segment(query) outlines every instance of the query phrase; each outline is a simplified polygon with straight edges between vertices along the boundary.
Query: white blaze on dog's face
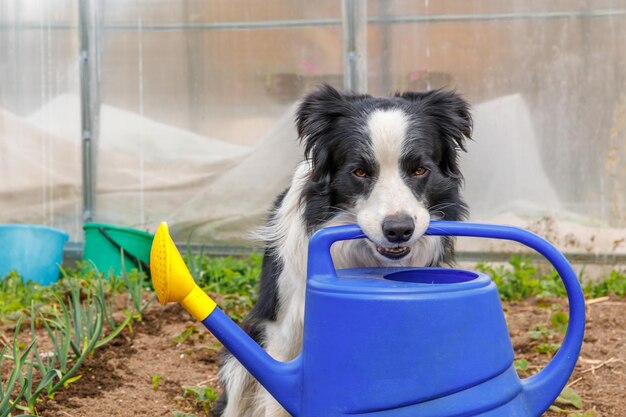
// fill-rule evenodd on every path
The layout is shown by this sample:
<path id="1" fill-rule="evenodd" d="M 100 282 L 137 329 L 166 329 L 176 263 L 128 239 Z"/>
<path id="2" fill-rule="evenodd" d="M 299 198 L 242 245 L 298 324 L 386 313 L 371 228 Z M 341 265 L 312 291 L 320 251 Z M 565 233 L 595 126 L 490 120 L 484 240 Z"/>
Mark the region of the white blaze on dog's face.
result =
<path id="1" fill-rule="evenodd" d="M 377 110 L 370 114 L 367 124 L 367 128 L 378 171 L 375 179 L 370 179 L 372 184 L 370 193 L 357 199 L 354 209 L 358 224 L 372 243 L 379 255 L 387 260 L 399 260 L 409 254 L 413 246 L 426 230 L 430 220 L 430 213 L 406 183 L 406 176 L 402 169 L 401 162 L 409 125 L 409 119 L 402 109 L 390 109 L 388 110 Z M 414 167 L 418 170 L 425 167 Z"/>
<path id="2" fill-rule="evenodd" d="M 406 265 L 434 265 L 452 257 L 452 242 L 450 238 L 423 236 L 431 219 L 460 220 L 466 215 L 466 206 L 460 194 L 462 178 L 458 165 L 458 149 L 464 149 L 465 138 L 471 135 L 471 118 L 467 104 L 457 93 L 442 91 L 403 94 L 392 97 L 374 97 L 367 95 L 344 94 L 327 86 L 305 97 L 298 111 L 298 132 L 305 146 L 305 154 L 310 162 L 310 173 L 301 193 L 301 201 L 304 205 L 303 219 L 309 233 L 326 226 L 357 222 L 368 238 L 334 245 L 333 257 L 340 266 Z"/>

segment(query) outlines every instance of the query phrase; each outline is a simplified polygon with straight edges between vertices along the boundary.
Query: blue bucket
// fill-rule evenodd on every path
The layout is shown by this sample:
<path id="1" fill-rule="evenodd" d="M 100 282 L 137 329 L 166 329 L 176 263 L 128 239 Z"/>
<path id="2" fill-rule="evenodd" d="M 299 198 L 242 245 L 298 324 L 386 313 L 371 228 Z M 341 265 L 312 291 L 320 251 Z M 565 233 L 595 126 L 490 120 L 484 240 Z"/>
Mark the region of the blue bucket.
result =
<path id="1" fill-rule="evenodd" d="M 14 270 L 23 277 L 25 281 L 31 281 L 43 285 L 48 285 L 59 280 L 59 266 L 62 262 L 63 248 L 69 237 L 64 231 L 39 225 L 6 224 L 0 226 L 0 278 L 6 276 L 9 272 Z"/>

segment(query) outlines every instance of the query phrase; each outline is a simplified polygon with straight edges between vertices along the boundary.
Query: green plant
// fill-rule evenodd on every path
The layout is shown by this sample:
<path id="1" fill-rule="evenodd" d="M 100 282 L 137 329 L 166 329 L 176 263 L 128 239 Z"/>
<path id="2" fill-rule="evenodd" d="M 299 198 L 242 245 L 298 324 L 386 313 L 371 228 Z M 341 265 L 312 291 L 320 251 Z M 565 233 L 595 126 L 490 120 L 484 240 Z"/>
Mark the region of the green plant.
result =
<path id="1" fill-rule="evenodd" d="M 83 307 L 79 299 L 80 295 L 75 289 L 71 294 L 67 307 L 60 297 L 58 297 L 61 313 L 56 320 L 43 318 L 43 324 L 49 336 L 53 343 L 54 349 L 53 355 L 49 356 L 46 361 L 41 360 L 41 355 L 36 351 L 37 366 L 41 375 L 47 375 L 57 369 L 59 377 L 57 382 L 46 386 L 48 396 L 52 398 L 57 390 L 78 380 L 81 376 L 74 376 L 85 359 L 97 346 L 102 332 L 103 320 L 103 305 L 99 298 L 89 298 Z M 71 359 L 75 359 L 71 369 L 69 365 Z M 72 358 L 69 351 L 70 347 L 74 355 Z M 55 368 L 58 361 L 59 368 Z"/>
<path id="2" fill-rule="evenodd" d="M 563 335 L 566 333 L 567 326 L 569 320 L 568 315 L 560 311 L 557 311 L 551 314 L 551 323 L 554 328 Z"/>
<path id="3" fill-rule="evenodd" d="M 561 413 L 567 413 L 569 412 L 560 407 L 562 406 L 571 406 L 579 410 L 583 408 L 583 403 L 581 398 L 577 392 L 570 387 L 565 387 L 557 398 L 554 403 L 550 408 L 550 410 Z M 591 409 L 583 413 L 577 413 L 578 416 L 591 417 L 595 414 Z M 555 405 L 558 404 L 559 406 Z"/>
<path id="4" fill-rule="evenodd" d="M 172 342 L 179 344 L 185 343 L 193 334 L 199 333 L 199 331 L 195 325 L 189 325 L 181 332 L 176 335 L 172 338 Z"/>
<path id="5" fill-rule="evenodd" d="M 23 311 L 27 311 L 32 303 L 43 304 L 52 301 L 52 290 L 48 287 L 43 287 L 32 282 L 24 282 L 23 278 L 13 271 L 0 280 L 0 319 L 11 319 L 19 317 Z"/>
<path id="6" fill-rule="evenodd" d="M 205 257 L 204 254 L 205 247 L 203 244 L 200 249 L 199 254 L 194 254 L 189 240 L 187 243 L 187 251 L 185 255 L 184 254 L 184 259 L 190 272 L 196 283 L 202 283 L 205 273 L 203 269 L 203 265 Z"/>
<path id="7" fill-rule="evenodd" d="M 195 255 L 190 252 L 185 256 L 186 262 L 196 281 L 204 290 L 221 294 L 236 294 L 249 296 L 253 301 L 256 300 L 256 287 L 258 283 L 261 271 L 262 255 L 258 253 L 254 253 L 246 258 L 222 257 L 209 257 L 204 255 L 202 251 L 199 255 Z"/>
<path id="8" fill-rule="evenodd" d="M 156 297 L 155 292 L 148 300 L 144 301 L 143 296 L 147 287 L 146 282 L 146 273 L 134 269 L 130 272 L 122 271 L 122 277 L 125 287 L 125 289 L 129 296 L 129 310 L 132 311 L 135 317 L 138 321 L 142 321 L 142 315 L 144 311 Z"/>
<path id="9" fill-rule="evenodd" d="M 97 343 L 96 348 L 98 348 L 109 342 L 120 334 L 122 330 L 128 326 L 130 326 L 133 319 L 133 312 L 126 312 L 126 317 L 119 325 L 115 320 L 113 316 L 114 308 L 114 302 L 116 283 L 116 277 L 111 277 L 112 282 L 109 283 L 109 294 L 106 293 L 105 289 L 105 280 L 101 277 L 94 281 L 95 285 L 93 289 L 95 298 L 96 296 L 101 302 L 103 306 L 103 316 L 110 330 L 108 335 Z"/>
<path id="10" fill-rule="evenodd" d="M 33 347 L 33 352 L 31 360 L 27 362 L 26 374 L 24 376 L 24 380 L 26 387 L 24 397 L 27 407 L 17 406 L 18 409 L 32 413 L 35 413 L 35 406 L 42 392 L 53 382 L 55 378 L 59 379 L 63 376 L 58 369 L 44 369 L 41 365 L 42 359 L 39 353 L 36 342 Z M 33 304 L 31 305 L 30 328 L 33 341 L 36 341 L 35 324 L 37 318 Z M 33 385 L 35 380 L 33 371 L 36 367 L 39 372 L 39 382 L 36 387 Z M 42 371 L 47 373 L 43 374 Z"/>
<path id="11" fill-rule="evenodd" d="M 535 350 L 535 351 L 542 354 L 546 354 L 551 355 L 553 354 L 560 348 L 560 344 L 552 343 L 541 343 L 533 349 Z"/>
<path id="12" fill-rule="evenodd" d="M 196 417 L 196 415 L 191 413 L 186 413 L 179 411 L 173 411 L 172 414 L 173 417 Z"/>
<path id="13" fill-rule="evenodd" d="M 237 258 L 233 257 L 210 257 L 205 255 L 202 247 L 199 254 L 193 254 L 188 245 L 188 252 L 184 257 L 188 267 L 197 283 L 206 291 L 225 295 L 220 302 L 220 307 L 227 311 L 230 317 L 237 322 L 241 322 L 255 302 L 257 297 L 256 290 L 261 272 L 262 254 L 254 253 L 248 257 Z"/>
<path id="14" fill-rule="evenodd" d="M 526 371 L 528 368 L 528 361 L 525 359 L 515 359 L 513 363 L 515 369 L 522 371 Z"/>
<path id="15" fill-rule="evenodd" d="M 583 291 L 588 298 L 595 298 L 607 296 L 611 294 L 622 297 L 626 296 L 626 272 L 622 271 L 612 270 L 609 275 L 598 281 L 589 281 L 583 285 Z"/>
<path id="16" fill-rule="evenodd" d="M 27 383 L 23 378 L 22 369 L 26 363 L 27 357 L 34 345 L 34 340 L 29 344 L 23 352 L 20 351 L 20 344 L 18 339 L 20 332 L 20 328 L 22 324 L 21 317 L 18 321 L 13 334 L 13 340 L 12 344 L 13 355 L 11 358 L 13 361 L 13 368 L 5 385 L 2 379 L 2 362 L 7 357 L 6 352 L 9 346 L 5 345 L 0 352 L 0 417 L 8 417 L 17 406 L 27 389 Z M 17 387 L 18 393 L 12 400 L 11 396 Z"/>
<path id="17" fill-rule="evenodd" d="M 538 269 L 530 257 L 518 254 L 511 256 L 507 266 L 493 266 L 484 262 L 478 263 L 475 269 L 490 276 L 497 285 L 501 299 L 506 300 L 519 300 L 531 296 L 542 295 L 565 295 L 565 290 L 557 274 L 553 272 L 542 277 L 538 277 Z"/>
<path id="18" fill-rule="evenodd" d="M 0 355 L 0 417 L 8 416 L 16 409 L 29 413 L 22 416 L 36 414 L 36 404 L 44 391 L 51 398 L 59 390 L 80 379 L 79 371 L 86 358 L 97 348 L 109 342 L 136 318 L 140 319 L 142 313 L 152 300 L 143 301 L 146 288 L 145 274 L 134 271 L 120 278 L 112 276 L 107 280 L 89 263 L 80 263 L 77 269 L 62 269 L 62 279 L 50 286 L 44 287 L 25 281 L 13 272 L 0 281 L 0 319 L 19 314 L 14 337 L 13 355 L 8 355 L 9 343 L 5 344 Z M 22 353 L 17 340 L 22 322 L 21 315 L 30 313 L 30 330 L 32 341 Z M 128 310 L 125 318 L 118 324 L 114 317 L 116 294 L 125 290 L 129 295 Z M 35 334 L 37 325 L 42 326 L 45 335 L 49 338 L 52 345 L 52 352 L 40 353 Z M 9 374 L 1 372 L 2 362 L 8 358 L 13 361 L 13 369 Z M 110 328 L 106 333 L 102 328 L 105 324 Z M 9 378 L 5 384 L 2 378 L 3 374 Z M 153 380 L 154 385 L 158 387 L 158 380 Z"/>
<path id="19" fill-rule="evenodd" d="M 556 334 L 557 333 L 553 330 L 542 326 L 533 326 L 528 332 L 529 337 L 534 340 L 547 339 L 552 339 Z"/>
<path id="20" fill-rule="evenodd" d="M 151 379 L 152 381 L 152 386 L 154 391 L 157 391 L 159 386 L 159 383 L 161 379 L 161 376 L 157 374 L 154 374 Z"/>
<path id="21" fill-rule="evenodd" d="M 481 262 L 476 265 L 477 270 L 490 276 L 497 286 L 502 300 L 511 301 L 520 300 L 532 296 L 565 296 L 566 292 L 560 277 L 556 271 L 541 274 L 537 266 L 530 257 L 516 254 L 511 257 L 507 265 L 494 266 L 485 262 Z M 588 280 L 582 286 L 586 298 L 596 298 L 613 294 L 621 297 L 626 296 L 626 275 L 623 271 L 613 270 L 609 275 L 597 280 Z M 582 277 L 578 277 L 581 282 Z"/>
<path id="22" fill-rule="evenodd" d="M 253 300 L 250 296 L 246 295 L 233 294 L 229 294 L 224 296 L 223 300 L 219 303 L 221 308 L 227 312 L 231 319 L 240 324 L 243 321 L 247 314 L 254 304 Z"/>
<path id="23" fill-rule="evenodd" d="M 183 386 L 184 392 L 184 398 L 189 396 L 195 401 L 196 405 L 200 406 L 205 413 L 209 413 L 211 407 L 217 398 L 217 393 L 212 387 L 208 386 Z"/>
<path id="24" fill-rule="evenodd" d="M 101 275 L 94 281 L 93 290 L 96 296 L 102 300 L 105 308 L 103 312 L 105 320 L 109 328 L 113 329 L 117 327 L 116 321 L 113 316 L 114 310 L 114 305 L 115 291 L 117 280 L 116 276 L 112 275 L 109 281 L 105 280 Z"/>
<path id="25" fill-rule="evenodd" d="M 72 294 L 72 300 L 79 300 L 83 297 L 88 299 L 94 297 L 99 299 L 103 307 L 102 313 L 105 322 L 110 330 L 106 337 L 98 341 L 96 348 L 100 347 L 107 343 L 118 335 L 125 327 L 130 326 L 133 318 L 141 318 L 132 308 L 126 311 L 126 316 L 122 322 L 118 324 L 114 317 L 115 306 L 114 305 L 116 293 L 128 291 L 130 300 L 134 306 L 134 299 L 142 297 L 143 289 L 135 287 L 135 279 L 134 275 L 130 277 L 125 281 L 111 273 L 107 280 L 103 273 L 99 272 L 94 265 L 88 262 L 79 262 L 76 270 L 64 270 L 63 289 L 62 293 L 67 293 Z M 148 306 L 140 304 L 140 309 L 144 309 Z M 73 301 L 73 305 L 80 310 L 80 306 L 75 305 L 75 301 Z M 132 289 L 132 295 L 129 293 Z"/>
<path id="26" fill-rule="evenodd" d="M 20 317 L 15 328 L 12 343 L 12 352 L 13 368 L 8 377 L 6 386 L 2 380 L 2 370 L 3 360 L 7 357 L 6 353 L 9 347 L 6 344 L 0 352 L 0 417 L 8 417 L 16 407 L 28 388 L 28 381 L 24 381 L 22 370 L 27 360 L 29 354 L 35 343 L 35 339 L 30 343 L 22 353 L 19 349 L 20 343 L 18 338 L 20 331 L 22 319 Z M 18 391 L 14 398 L 11 399 L 15 389 Z"/>

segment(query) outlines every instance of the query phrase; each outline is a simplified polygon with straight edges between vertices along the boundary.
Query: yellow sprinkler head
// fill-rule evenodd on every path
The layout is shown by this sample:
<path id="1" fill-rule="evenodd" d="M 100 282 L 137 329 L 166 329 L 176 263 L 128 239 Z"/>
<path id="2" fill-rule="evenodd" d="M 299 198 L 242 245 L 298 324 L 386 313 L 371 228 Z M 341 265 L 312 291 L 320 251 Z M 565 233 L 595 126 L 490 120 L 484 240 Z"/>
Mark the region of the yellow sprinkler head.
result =
<path id="1" fill-rule="evenodd" d="M 156 232 L 152 245 L 150 256 L 150 267 L 152 280 L 159 302 L 164 305 L 170 302 L 180 302 L 197 320 L 204 320 L 214 309 L 216 305 L 212 299 L 197 286 L 186 265 L 169 234 L 167 223 L 162 222 Z"/>

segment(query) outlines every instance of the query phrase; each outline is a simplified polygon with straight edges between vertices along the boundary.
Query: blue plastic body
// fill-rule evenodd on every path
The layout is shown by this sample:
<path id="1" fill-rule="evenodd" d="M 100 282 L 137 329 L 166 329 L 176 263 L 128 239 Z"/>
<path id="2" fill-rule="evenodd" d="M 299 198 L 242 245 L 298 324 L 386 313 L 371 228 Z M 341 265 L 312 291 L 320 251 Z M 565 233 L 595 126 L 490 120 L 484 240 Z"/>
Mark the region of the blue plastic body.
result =
<path id="1" fill-rule="evenodd" d="M 417 417 L 476 416 L 495 417 L 540 416 L 559 394 L 574 368 L 582 343 L 585 319 L 584 300 L 576 275 L 562 254 L 541 237 L 519 228 L 471 223 L 432 221 L 427 233 L 431 235 L 451 235 L 513 240 L 537 250 L 552 263 L 562 278 L 568 293 L 570 318 L 564 342 L 550 363 L 534 376 L 521 381 L 513 367 L 513 352 L 497 290 L 489 277 L 476 272 L 437 268 L 375 268 L 335 270 L 330 253 L 330 246 L 337 241 L 365 237 L 357 226 L 341 226 L 320 230 L 310 240 L 303 347 L 301 355 L 291 362 L 276 362 L 218 309 L 203 322 L 281 404 L 294 417 L 368 416 L 373 417 Z"/>
<path id="2" fill-rule="evenodd" d="M 17 271 L 26 281 L 32 281 L 42 285 L 48 285 L 58 280 L 60 271 L 58 266 L 62 263 L 63 249 L 69 237 L 67 233 L 58 229 L 37 225 L 15 224 L 0 225 L 0 279 L 13 270 Z"/>

